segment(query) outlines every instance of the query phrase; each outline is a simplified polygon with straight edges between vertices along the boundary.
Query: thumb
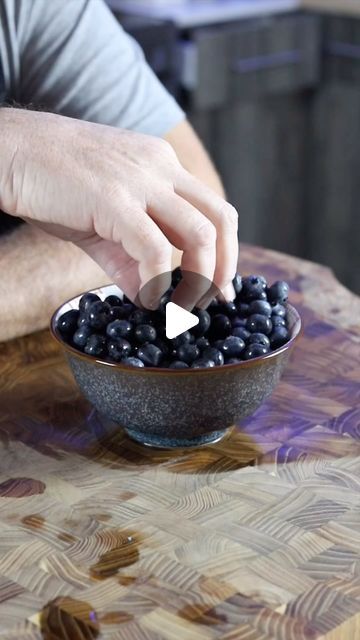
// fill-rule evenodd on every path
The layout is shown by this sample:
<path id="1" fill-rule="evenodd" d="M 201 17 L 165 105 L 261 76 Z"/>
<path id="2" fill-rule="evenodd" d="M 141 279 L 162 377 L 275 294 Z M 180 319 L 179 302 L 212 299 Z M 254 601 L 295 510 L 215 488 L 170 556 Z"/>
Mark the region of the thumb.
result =
<path id="1" fill-rule="evenodd" d="M 131 300 L 135 300 L 138 294 L 140 287 L 140 281 L 138 263 L 126 253 L 122 246 L 117 243 L 101 239 L 98 235 L 94 237 L 80 240 L 74 243 L 80 248 L 88 254 L 105 272 L 111 279 Z"/>

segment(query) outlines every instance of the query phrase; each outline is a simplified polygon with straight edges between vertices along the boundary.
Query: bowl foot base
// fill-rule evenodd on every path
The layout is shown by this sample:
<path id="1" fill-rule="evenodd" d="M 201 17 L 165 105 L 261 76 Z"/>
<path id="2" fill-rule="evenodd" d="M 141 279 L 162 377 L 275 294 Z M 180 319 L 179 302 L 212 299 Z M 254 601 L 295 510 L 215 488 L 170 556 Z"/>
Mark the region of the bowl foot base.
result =
<path id="1" fill-rule="evenodd" d="M 231 428 L 216 431 L 191 438 L 168 438 L 158 435 L 152 435 L 126 428 L 125 431 L 130 438 L 138 443 L 148 447 L 166 449 L 182 448 L 195 447 L 199 447 L 211 444 L 215 444 L 221 440 L 230 432 Z"/>

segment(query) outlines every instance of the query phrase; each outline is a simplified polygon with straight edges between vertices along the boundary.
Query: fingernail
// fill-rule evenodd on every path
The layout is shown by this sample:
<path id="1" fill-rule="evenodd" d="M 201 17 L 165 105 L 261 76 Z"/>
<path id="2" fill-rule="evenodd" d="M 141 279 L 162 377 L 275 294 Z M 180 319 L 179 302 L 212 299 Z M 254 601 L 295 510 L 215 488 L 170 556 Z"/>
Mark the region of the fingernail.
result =
<path id="1" fill-rule="evenodd" d="M 232 284 L 228 284 L 222 291 L 222 293 L 226 301 L 227 302 L 231 302 L 234 300 L 235 296 L 235 292 L 234 288 Z"/>
<path id="2" fill-rule="evenodd" d="M 146 302 L 145 303 L 146 308 L 147 308 L 150 310 L 157 310 L 159 306 L 160 302 L 160 298 L 158 297 Z"/>

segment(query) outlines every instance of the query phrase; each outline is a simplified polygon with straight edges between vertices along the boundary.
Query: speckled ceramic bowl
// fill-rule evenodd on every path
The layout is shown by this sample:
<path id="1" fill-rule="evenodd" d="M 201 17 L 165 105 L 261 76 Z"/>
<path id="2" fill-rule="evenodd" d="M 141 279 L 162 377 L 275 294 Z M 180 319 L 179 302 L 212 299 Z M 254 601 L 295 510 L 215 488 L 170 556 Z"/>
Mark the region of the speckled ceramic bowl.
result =
<path id="1" fill-rule="evenodd" d="M 52 334 L 63 348 L 76 380 L 85 396 L 99 412 L 122 426 L 131 438 L 143 444 L 162 448 L 196 446 L 218 441 L 224 436 L 229 428 L 254 412 L 271 393 L 278 382 L 285 367 L 291 350 L 300 331 L 301 323 L 299 315 L 293 307 L 288 306 L 291 339 L 285 346 L 264 356 L 234 365 L 203 369 L 176 370 L 145 368 L 130 368 L 117 363 L 113 364 L 81 353 L 64 342 L 56 327 L 57 319 L 67 310 L 78 307 L 80 295 L 60 307 L 54 314 L 51 323 Z M 120 294 L 117 288 L 111 285 L 94 291 L 103 299 L 110 294 Z"/>

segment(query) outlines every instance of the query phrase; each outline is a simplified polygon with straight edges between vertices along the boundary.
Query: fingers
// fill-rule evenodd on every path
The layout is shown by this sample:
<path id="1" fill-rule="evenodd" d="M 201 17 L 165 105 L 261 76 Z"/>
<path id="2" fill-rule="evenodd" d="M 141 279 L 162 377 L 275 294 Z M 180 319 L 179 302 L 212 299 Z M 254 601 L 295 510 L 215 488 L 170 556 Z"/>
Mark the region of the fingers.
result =
<path id="1" fill-rule="evenodd" d="M 214 282 L 222 292 L 226 300 L 231 300 L 236 296 L 231 282 L 237 272 L 238 250 L 238 215 L 234 207 L 225 201 L 212 190 L 186 171 L 178 172 L 175 188 L 176 193 L 204 214 L 216 229 L 217 234 L 216 247 L 216 267 L 214 275 Z"/>
<path id="2" fill-rule="evenodd" d="M 119 280 L 124 291 L 128 286 L 131 291 L 130 298 L 134 300 L 140 292 L 139 303 L 149 308 L 156 308 L 160 298 L 170 286 L 171 280 L 172 245 L 156 224 L 145 211 L 133 209 L 129 210 L 109 209 L 106 215 L 101 217 L 101 223 L 97 225 L 95 237 L 97 241 L 92 242 L 88 240 L 82 246 L 118 284 Z M 130 285 L 124 282 L 124 254 L 137 265 L 138 278 L 136 282 L 132 274 Z M 144 287 L 148 282 L 152 284 Z M 129 262 L 129 268 L 132 273 Z"/>
<path id="3" fill-rule="evenodd" d="M 113 229 L 113 236 L 121 241 L 123 248 L 139 265 L 139 275 L 140 281 L 139 300 L 142 305 L 151 309 L 157 308 L 160 298 L 171 285 L 171 268 L 173 248 L 169 241 L 157 225 L 145 211 L 130 210 L 115 219 Z"/>
<path id="4" fill-rule="evenodd" d="M 214 275 L 216 263 L 216 229 L 206 216 L 185 200 L 173 192 L 169 190 L 161 192 L 155 199 L 153 203 L 148 204 L 148 212 L 174 246 L 183 251 L 181 264 L 184 276 L 173 297 L 173 301 L 185 308 L 191 310 L 204 295 L 211 285 Z"/>
<path id="5" fill-rule="evenodd" d="M 211 293 L 210 289 L 213 281 L 227 300 L 232 300 L 235 295 L 231 282 L 237 270 L 238 248 L 238 239 L 237 235 L 238 219 L 235 209 L 209 188 L 182 169 L 177 174 L 175 190 L 159 187 L 152 189 L 146 203 L 146 212 L 136 207 L 109 208 L 106 216 L 101 216 L 100 228 L 96 228 L 96 234 L 112 244 L 111 252 L 108 244 L 97 243 L 85 250 L 124 288 L 131 292 L 129 296 L 134 300 L 140 289 L 140 303 L 149 308 L 157 308 L 160 298 L 171 284 L 173 246 L 183 252 L 181 265 L 185 276 L 173 295 L 174 302 L 190 310 L 199 303 L 203 305 Z M 124 274 L 128 270 L 133 275 L 134 264 L 138 264 L 138 282 L 131 274 L 131 284 L 124 283 Z M 116 247 L 121 248 L 133 263 L 124 269 L 123 259 L 116 254 Z M 192 278 L 191 274 L 203 276 Z"/>
<path id="6" fill-rule="evenodd" d="M 138 263 L 126 254 L 123 248 L 119 244 L 99 238 L 98 236 L 94 236 L 93 238 L 76 242 L 77 246 L 85 251 L 104 271 L 109 277 L 130 299 L 135 300 L 140 287 L 140 280 L 138 267 Z"/>

